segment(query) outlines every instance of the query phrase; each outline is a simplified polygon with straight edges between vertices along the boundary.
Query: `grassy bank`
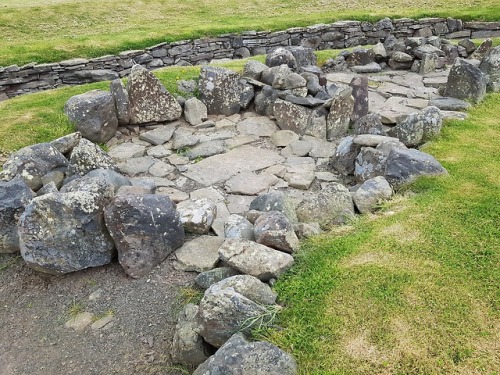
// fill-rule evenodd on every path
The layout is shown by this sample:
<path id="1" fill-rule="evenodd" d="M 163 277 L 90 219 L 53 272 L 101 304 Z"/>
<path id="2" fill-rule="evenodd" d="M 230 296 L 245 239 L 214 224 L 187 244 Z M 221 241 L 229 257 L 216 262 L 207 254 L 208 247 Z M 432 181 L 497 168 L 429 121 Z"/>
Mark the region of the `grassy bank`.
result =
<path id="1" fill-rule="evenodd" d="M 197 1 L 191 0 L 146 0 L 142 1 L 124 0 L 0 0 L 0 66 L 33 62 L 53 62 L 75 57 L 94 57 L 130 49 L 142 48 L 161 42 L 216 35 L 223 33 L 247 30 L 276 30 L 319 23 L 327 23 L 342 19 L 352 19 L 373 21 L 387 16 L 396 17 L 450 16 L 470 20 L 500 20 L 500 7 L 495 0 L 460 0 L 453 2 L 445 0 L 437 0 L 430 3 L 425 0 L 415 0 L 410 3 L 402 0 L 376 0 L 363 4 L 338 0 L 312 0 L 307 2 L 296 0 L 255 0 L 244 2 L 229 0 Z"/>
<path id="2" fill-rule="evenodd" d="M 446 177 L 423 179 L 385 206 L 380 217 L 365 217 L 348 229 L 346 234 L 331 232 L 305 243 L 296 266 L 275 286 L 285 307 L 279 323 L 284 329 L 268 333 L 267 337 L 296 356 L 300 364 L 301 374 L 496 374 L 500 366 L 500 322 L 499 307 L 500 287 L 500 129 L 498 119 L 500 94 L 492 95 L 471 111 L 469 120 L 447 122 L 439 139 L 425 147 L 425 151 L 435 155 L 450 172 Z"/>

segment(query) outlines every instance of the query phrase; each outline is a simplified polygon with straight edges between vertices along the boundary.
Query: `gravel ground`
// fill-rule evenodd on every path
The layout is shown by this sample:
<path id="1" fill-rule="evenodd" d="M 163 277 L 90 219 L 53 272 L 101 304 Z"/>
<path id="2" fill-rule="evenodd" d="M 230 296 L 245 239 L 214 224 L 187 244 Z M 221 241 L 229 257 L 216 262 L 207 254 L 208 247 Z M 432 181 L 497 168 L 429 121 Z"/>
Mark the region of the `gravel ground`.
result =
<path id="1" fill-rule="evenodd" d="M 127 277 L 117 262 L 104 267 L 81 271 L 58 277 L 39 273 L 27 267 L 19 255 L 0 255 L 0 375 L 115 374 L 185 374 L 186 370 L 172 365 L 169 353 L 177 316 L 183 303 L 182 290 L 193 285 L 194 274 L 173 270 L 171 257 L 153 270 L 147 277 L 137 280 Z M 89 325 L 80 331 L 64 326 L 67 321 L 84 312 L 93 314 L 92 322 L 111 315 L 111 322 L 100 329 Z"/>

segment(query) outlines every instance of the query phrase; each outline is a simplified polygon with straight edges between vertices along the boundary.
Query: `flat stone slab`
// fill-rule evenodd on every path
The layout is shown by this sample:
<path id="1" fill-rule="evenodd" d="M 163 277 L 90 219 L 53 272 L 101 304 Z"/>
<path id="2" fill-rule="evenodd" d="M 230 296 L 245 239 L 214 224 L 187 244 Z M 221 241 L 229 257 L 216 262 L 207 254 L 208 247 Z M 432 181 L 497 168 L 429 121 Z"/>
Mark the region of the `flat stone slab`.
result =
<path id="1" fill-rule="evenodd" d="M 224 241 L 223 237 L 203 235 L 185 243 L 182 247 L 175 251 L 176 259 L 173 264 L 174 268 L 178 270 L 187 271 L 203 272 L 213 269 L 219 261 L 218 250 Z"/>
<path id="2" fill-rule="evenodd" d="M 116 160 L 125 160 L 130 158 L 143 157 L 146 151 L 146 147 L 144 146 L 132 143 L 123 143 L 111 148 L 108 152 L 109 156 Z"/>
<path id="3" fill-rule="evenodd" d="M 266 116 L 259 116 L 257 117 L 251 117 L 244 120 L 237 124 L 237 130 L 243 135 L 256 135 L 262 137 L 269 137 L 275 132 L 279 129 L 275 122 Z"/>
<path id="4" fill-rule="evenodd" d="M 173 134 L 176 129 L 176 125 L 170 124 L 168 125 L 161 126 L 153 130 L 140 134 L 139 137 L 140 139 L 148 142 L 154 145 L 161 145 L 169 141 Z"/>
<path id="5" fill-rule="evenodd" d="M 184 173 L 185 176 L 205 186 L 209 186 L 226 181 L 240 172 L 260 170 L 276 164 L 280 164 L 284 162 L 284 158 L 276 152 L 247 145 L 245 145 L 234 149 L 224 154 L 216 155 L 203 160 L 198 163 L 187 166 L 187 172 Z"/>
<path id="6" fill-rule="evenodd" d="M 266 191 L 280 180 L 277 177 L 271 174 L 265 172 L 258 174 L 249 171 L 245 171 L 233 177 L 226 182 L 226 188 L 228 192 L 236 194 L 249 195 L 256 195 Z"/>
<path id="7" fill-rule="evenodd" d="M 399 139 L 397 138 L 385 136 L 368 134 L 357 135 L 353 140 L 353 143 L 363 147 L 374 147 L 378 146 L 381 142 L 388 141 L 399 142 Z"/>

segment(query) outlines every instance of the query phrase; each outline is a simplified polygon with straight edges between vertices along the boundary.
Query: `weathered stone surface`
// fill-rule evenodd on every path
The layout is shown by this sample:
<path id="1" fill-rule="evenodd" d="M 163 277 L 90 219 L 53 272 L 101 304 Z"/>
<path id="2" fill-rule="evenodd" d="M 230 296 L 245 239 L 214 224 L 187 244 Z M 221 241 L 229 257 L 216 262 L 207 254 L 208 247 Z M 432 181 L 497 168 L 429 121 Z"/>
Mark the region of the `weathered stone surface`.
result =
<path id="1" fill-rule="evenodd" d="M 147 156 L 142 156 L 144 157 L 139 157 L 128 159 L 118 163 L 118 168 L 120 172 L 125 174 L 129 176 L 135 176 L 142 173 L 147 173 L 149 170 L 156 162 L 154 158 Z"/>
<path id="2" fill-rule="evenodd" d="M 247 61 L 243 70 L 242 76 L 248 78 L 254 79 L 256 80 L 260 80 L 261 75 L 262 71 L 263 71 L 268 68 L 268 66 L 258 61 L 252 60 L 248 60 L 250 61 Z"/>
<path id="3" fill-rule="evenodd" d="M 66 154 L 70 152 L 77 146 L 81 139 L 81 134 L 80 132 L 76 132 L 64 136 L 50 142 L 50 146 L 51 145 L 61 152 L 59 153 Z"/>
<path id="4" fill-rule="evenodd" d="M 275 102 L 273 106 L 273 112 L 280 130 L 290 130 L 299 135 L 303 135 L 309 125 L 309 121 L 312 114 L 312 110 L 303 106 L 302 106 L 278 99 Z"/>
<path id="5" fill-rule="evenodd" d="M 220 281 L 232 276 L 239 275 L 239 271 L 229 267 L 219 267 L 208 271 L 202 272 L 195 278 L 195 282 L 199 287 L 203 289 L 207 289 L 214 284 L 218 283 Z"/>
<path id="6" fill-rule="evenodd" d="M 294 56 L 297 63 L 297 67 L 302 71 L 309 67 L 317 67 L 317 58 L 313 48 L 302 46 L 290 46 L 286 48 L 288 49 Z"/>
<path id="7" fill-rule="evenodd" d="M 451 111 L 464 111 L 470 108 L 471 104 L 467 101 L 455 98 L 445 97 L 437 98 L 433 99 L 428 103 L 432 106 L 439 108 L 440 110 Z"/>
<path id="8" fill-rule="evenodd" d="M 199 325 L 199 333 L 208 343 L 216 347 L 220 347 L 234 334 L 238 332 L 249 333 L 258 323 L 257 317 L 266 313 L 267 309 L 232 289 L 217 289 L 213 290 L 213 285 L 205 293 L 200 303 L 197 318 Z"/>
<path id="9" fill-rule="evenodd" d="M 396 137 L 407 146 L 414 147 L 419 145 L 431 139 L 440 133 L 442 125 L 442 115 L 440 111 L 437 107 L 428 107 L 417 113 L 413 113 L 408 116 L 399 124 L 387 133 L 391 136 Z"/>
<path id="10" fill-rule="evenodd" d="M 20 251 L 19 244 L 19 240 L 17 228 L 18 221 L 21 215 L 24 211 L 26 205 L 30 202 L 33 197 L 33 193 L 26 183 L 21 178 L 16 178 L 8 182 L 0 181 L 0 253 L 15 253 Z"/>
<path id="11" fill-rule="evenodd" d="M 109 199 L 113 198 L 114 194 L 114 185 L 105 179 L 100 177 L 90 177 L 86 175 L 71 181 L 63 186 L 60 190 L 61 193 L 75 192 L 82 191 L 99 194 L 105 199 Z"/>
<path id="12" fill-rule="evenodd" d="M 349 190 L 341 184 L 332 182 L 325 186 L 319 193 L 307 197 L 296 207 L 297 216 L 300 222 L 317 222 L 323 227 L 338 224 L 344 224 L 350 220 L 354 215 L 354 205 Z"/>
<path id="13" fill-rule="evenodd" d="M 272 290 L 268 284 L 264 283 L 254 276 L 246 275 L 235 275 L 228 278 L 226 278 L 212 285 L 208 293 L 230 288 L 249 299 L 263 305 L 271 305 L 275 304 L 278 295 Z"/>
<path id="14" fill-rule="evenodd" d="M 43 143 L 25 147 L 11 154 L 3 166 L 3 170 L 2 175 L 5 180 L 10 180 L 18 176 L 23 179 L 30 188 L 35 191 L 43 186 L 42 177 L 54 169 L 67 166 L 68 162 L 64 155 L 60 153 L 58 149 L 47 143 Z"/>
<path id="15" fill-rule="evenodd" d="M 351 67 L 351 70 L 356 73 L 378 73 L 382 71 L 382 69 L 381 65 L 376 62 L 373 62 L 368 64 L 364 65 L 355 66 Z"/>
<path id="16" fill-rule="evenodd" d="M 298 135 L 294 132 L 290 130 L 278 130 L 271 135 L 271 139 L 274 144 L 278 147 L 284 147 L 288 146 L 291 142 L 298 140 L 299 140 L 299 135 Z"/>
<path id="17" fill-rule="evenodd" d="M 55 274 L 62 274 L 110 263 L 115 253 L 115 246 L 105 227 L 103 214 L 105 199 L 99 194 L 78 191 L 70 193 L 51 193 L 33 199 L 27 206 L 20 218 L 18 227 L 21 255 L 28 265 L 38 271 Z"/>
<path id="18" fill-rule="evenodd" d="M 77 95 L 70 98 L 66 103 L 64 107 L 64 111 L 70 121 L 75 124 L 76 128 L 81 134 L 85 138 L 97 143 L 105 143 L 114 136 L 118 126 L 118 119 L 113 96 L 108 92 L 100 90 L 94 90 L 86 93 Z"/>
<path id="19" fill-rule="evenodd" d="M 162 145 L 167 142 L 171 139 L 176 129 L 176 124 L 170 124 L 168 125 L 161 126 L 153 130 L 139 134 L 139 138 L 154 145 Z"/>
<path id="20" fill-rule="evenodd" d="M 294 231 L 292 226 L 285 215 L 277 210 L 264 213 L 258 217 L 254 224 L 254 230 L 256 242 L 269 247 L 289 253 L 293 253 L 299 249 L 300 245 L 299 241 Z"/>
<path id="21" fill-rule="evenodd" d="M 333 99 L 327 119 L 327 139 L 332 140 L 346 135 L 354 107 L 354 99 L 352 96 L 352 88 L 344 85 L 339 87 Z"/>
<path id="22" fill-rule="evenodd" d="M 356 206 L 362 214 L 375 211 L 380 203 L 389 199 L 392 195 L 392 188 L 383 176 L 378 176 L 367 180 L 359 187 L 353 195 L 353 199 Z"/>
<path id="23" fill-rule="evenodd" d="M 279 130 L 275 122 L 266 116 L 257 116 L 248 118 L 242 121 L 237 124 L 237 129 L 240 134 L 247 135 L 256 135 L 262 137 L 270 137 L 274 133 Z"/>
<path id="24" fill-rule="evenodd" d="M 172 344 L 172 362 L 182 364 L 188 366 L 197 366 L 204 362 L 209 357 L 209 353 L 208 349 L 204 343 L 202 337 L 197 333 L 198 325 L 196 321 L 196 317 L 199 309 L 197 305 L 191 304 L 186 304 L 179 315 Z"/>
<path id="25" fill-rule="evenodd" d="M 174 204 L 168 197 L 159 195 L 118 195 L 105 211 L 105 217 L 106 225 L 116 245 L 118 252 L 118 259 L 127 274 L 134 278 L 139 278 L 149 273 L 154 267 L 160 263 L 172 252 L 184 243 L 184 232 L 181 221 Z"/>
<path id="26" fill-rule="evenodd" d="M 353 142 L 354 137 L 350 136 L 346 136 L 340 140 L 336 149 L 335 154 L 331 159 L 331 166 L 337 171 L 342 174 L 348 175 L 354 173 L 355 164 L 355 160 L 361 148 L 361 147 Z"/>
<path id="27" fill-rule="evenodd" d="M 289 186 L 299 189 L 308 190 L 313 182 L 315 177 L 314 171 L 315 167 L 315 164 L 313 159 L 309 157 L 288 157 L 285 163 L 286 169 L 285 179 L 289 184 Z"/>
<path id="28" fill-rule="evenodd" d="M 129 98 L 130 124 L 142 124 L 152 122 L 160 122 L 171 121 L 179 119 L 182 113 L 182 109 L 176 99 L 171 95 L 154 75 L 140 65 L 133 65 L 127 85 L 127 90 Z"/>
<path id="29" fill-rule="evenodd" d="M 267 191 L 270 187 L 278 182 L 278 178 L 274 175 L 263 172 L 259 174 L 249 171 L 245 171 L 240 173 L 226 181 L 225 187 L 229 193 L 247 195 L 256 195 L 263 192 Z"/>
<path id="30" fill-rule="evenodd" d="M 358 119 L 353 125 L 353 134 L 366 134 L 385 135 L 385 131 L 383 129 L 383 125 L 381 121 L 381 115 L 374 113 L 370 113 Z"/>
<path id="31" fill-rule="evenodd" d="M 95 169 L 86 174 L 84 177 L 97 177 L 105 180 L 109 182 L 114 188 L 115 194 L 121 186 L 131 186 L 131 183 L 129 179 L 113 170 L 109 169 Z"/>
<path id="32" fill-rule="evenodd" d="M 146 146 L 141 145 L 128 142 L 126 143 L 122 143 L 116 146 L 109 149 L 108 154 L 110 157 L 116 160 L 125 160 L 131 158 L 140 157 L 144 156 L 146 150 Z"/>
<path id="33" fill-rule="evenodd" d="M 249 208 L 252 210 L 256 210 L 262 212 L 277 211 L 282 213 L 288 218 L 289 222 L 293 223 L 297 222 L 297 216 L 295 210 L 295 206 L 292 200 L 284 194 L 280 192 L 275 193 L 271 193 L 263 194 L 255 198 L 251 203 Z"/>
<path id="34" fill-rule="evenodd" d="M 284 352 L 274 345 L 267 342 L 248 342 L 240 332 L 233 336 L 210 358 L 196 369 L 193 375 L 213 375 L 217 374 L 232 375 L 254 375 L 258 374 L 275 375 L 294 375 L 298 372 L 296 363 L 292 356 Z"/>
<path id="35" fill-rule="evenodd" d="M 482 60 L 479 66 L 479 69 L 489 76 L 489 82 L 488 87 L 489 91 L 500 92 L 500 46 L 496 46 L 490 50 Z"/>
<path id="36" fill-rule="evenodd" d="M 207 112 L 207 108 L 205 104 L 197 98 L 194 97 L 187 100 L 184 105 L 184 115 L 186 120 L 189 124 L 194 126 L 200 124 L 207 119 L 208 115 Z"/>
<path id="37" fill-rule="evenodd" d="M 364 76 L 359 76 L 354 78 L 350 83 L 350 85 L 352 88 L 352 95 L 354 100 L 354 104 L 353 109 L 351 116 L 351 121 L 355 122 L 362 117 L 368 114 L 369 107 L 368 94 L 368 77 Z"/>
<path id="38" fill-rule="evenodd" d="M 242 272 L 256 277 L 263 281 L 267 281 L 273 278 L 278 278 L 284 272 L 290 268 L 293 264 L 293 257 L 290 255 L 257 243 L 245 240 L 232 240 L 230 239 L 225 241 L 219 250 L 219 257 L 230 266 Z"/>
<path id="39" fill-rule="evenodd" d="M 358 145 L 362 147 L 377 147 L 380 143 L 385 142 L 399 142 L 398 138 L 390 137 L 381 135 L 365 134 L 354 136 L 353 143 Z"/>
<path id="40" fill-rule="evenodd" d="M 480 102 L 486 94 L 486 89 L 488 82 L 488 76 L 481 70 L 465 60 L 457 59 L 452 67 L 448 76 L 448 79 L 444 95 L 460 99 L 469 100 L 475 103 Z"/>
<path id="41" fill-rule="evenodd" d="M 429 176 L 447 174 L 447 172 L 435 158 L 428 154 L 415 149 L 409 149 L 393 148 L 390 152 L 387 161 L 385 176 L 388 182 L 394 187 L 399 187 L 402 185 L 410 183 L 420 176 Z"/>
<path id="42" fill-rule="evenodd" d="M 384 175 L 388 153 L 381 150 L 369 147 L 365 147 L 361 149 L 361 150 L 355 160 L 355 167 L 354 174 L 356 181 L 363 182 L 374 177 Z"/>
<path id="43" fill-rule="evenodd" d="M 117 168 L 112 158 L 96 145 L 94 143 L 82 138 L 77 147 L 75 147 L 71 154 L 67 175 L 78 175 L 82 176 L 96 169 L 107 169 L 116 170 Z"/>
<path id="44" fill-rule="evenodd" d="M 116 111 L 116 114 L 119 124 L 124 125 L 128 124 L 130 120 L 129 103 L 128 93 L 123 83 L 120 79 L 115 79 L 110 84 L 110 91 L 113 98 Z"/>
<path id="45" fill-rule="evenodd" d="M 370 64 L 368 63 L 374 62 L 375 56 L 375 55 L 372 49 L 356 48 L 356 49 L 349 53 L 349 54 L 346 59 L 347 66 L 349 67 Z"/>
<path id="46" fill-rule="evenodd" d="M 274 67 L 278 66 L 285 65 L 292 69 L 296 69 L 298 65 L 295 57 L 292 52 L 284 48 L 280 48 L 275 49 L 272 53 L 267 54 L 266 58 L 265 65 L 269 67 Z"/>
<path id="47" fill-rule="evenodd" d="M 292 225 L 296 234 L 299 239 L 312 237 L 313 236 L 319 235 L 321 232 L 321 228 L 319 223 L 296 223 Z"/>
<path id="48" fill-rule="evenodd" d="M 275 66 L 268 68 L 261 73 L 261 81 L 275 89 L 279 88 L 284 81 L 285 77 L 293 73 L 293 70 L 289 68 L 286 64 Z"/>
<path id="49" fill-rule="evenodd" d="M 203 234 L 208 233 L 217 214 L 217 208 L 215 203 L 206 198 L 200 198 L 198 199 L 181 201 L 177 206 L 177 210 L 179 213 L 181 221 L 186 231 L 199 234 Z"/>
<path id="50" fill-rule="evenodd" d="M 185 243 L 184 245 L 175 251 L 176 260 L 174 263 L 174 268 L 178 270 L 187 271 L 203 272 L 215 268 L 219 260 L 218 250 L 224 241 L 224 239 L 220 237 L 203 235 Z"/>
<path id="51" fill-rule="evenodd" d="M 224 235 L 226 239 L 243 239 L 253 241 L 255 240 L 254 227 L 252 223 L 244 217 L 236 214 L 231 214 L 226 220 L 224 226 Z"/>
<path id="52" fill-rule="evenodd" d="M 238 173 L 246 171 L 254 171 L 266 168 L 272 165 L 278 164 L 283 162 L 284 158 L 274 151 L 262 149 L 255 147 L 245 145 L 234 149 L 224 154 L 213 156 L 203 160 L 198 163 L 189 165 L 184 175 L 189 178 L 197 182 L 206 186 L 213 185 L 217 183 L 226 181 Z"/>
<path id="53" fill-rule="evenodd" d="M 242 88 L 240 81 L 240 74 L 225 68 L 209 66 L 203 66 L 200 71 L 199 88 L 201 101 L 207 106 L 208 114 L 222 114 L 228 116 L 232 115 L 240 111 L 240 99 Z"/>

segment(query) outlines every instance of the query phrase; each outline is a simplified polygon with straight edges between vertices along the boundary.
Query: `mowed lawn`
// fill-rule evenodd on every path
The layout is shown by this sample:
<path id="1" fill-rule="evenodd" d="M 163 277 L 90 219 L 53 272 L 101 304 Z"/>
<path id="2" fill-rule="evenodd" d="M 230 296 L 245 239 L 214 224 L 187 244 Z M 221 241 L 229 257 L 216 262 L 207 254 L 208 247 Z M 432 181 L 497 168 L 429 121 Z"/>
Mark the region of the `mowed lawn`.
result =
<path id="1" fill-rule="evenodd" d="M 94 57 L 129 49 L 141 48 L 161 42 L 247 30 L 275 30 L 318 23 L 327 23 L 342 19 L 375 20 L 388 16 L 392 17 L 451 16 L 467 19 L 500 20 L 500 3 L 496 0 L 434 0 L 415 0 L 410 2 L 403 0 L 344 1 L 340 0 L 250 0 L 246 1 L 226 0 L 6 0 L 0 0 L 0 67 L 15 64 L 21 65 L 31 62 L 51 62 L 76 57 Z"/>

